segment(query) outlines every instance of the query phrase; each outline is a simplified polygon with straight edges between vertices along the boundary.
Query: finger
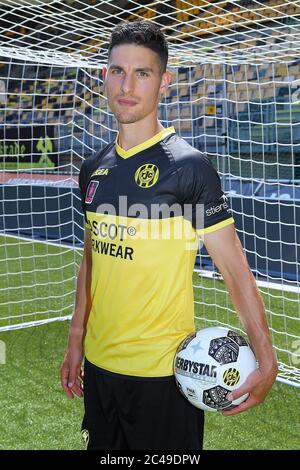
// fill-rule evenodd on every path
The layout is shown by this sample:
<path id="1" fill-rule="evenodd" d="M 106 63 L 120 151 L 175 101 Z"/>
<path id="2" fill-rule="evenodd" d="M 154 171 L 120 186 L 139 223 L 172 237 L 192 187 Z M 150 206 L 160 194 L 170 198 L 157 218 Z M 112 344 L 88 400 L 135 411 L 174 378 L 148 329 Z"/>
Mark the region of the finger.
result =
<path id="1" fill-rule="evenodd" d="M 82 397 L 83 396 L 83 392 L 80 381 L 78 379 L 72 388 L 73 393 L 75 393 L 78 397 Z"/>
<path id="2" fill-rule="evenodd" d="M 73 398 L 73 394 L 71 389 L 68 387 L 67 383 L 63 385 L 63 387 L 64 391 L 69 398 Z"/>
<path id="3" fill-rule="evenodd" d="M 69 375 L 68 386 L 69 388 L 73 388 L 73 387 L 76 382 L 76 380 L 79 375 L 79 367 L 77 366 L 71 366 L 70 368 Z"/>
<path id="4" fill-rule="evenodd" d="M 74 394 L 73 394 L 72 390 L 67 387 L 65 388 L 64 389 L 64 390 L 68 398 L 72 399 L 74 398 Z"/>
<path id="5" fill-rule="evenodd" d="M 246 394 L 248 394 L 253 391 L 256 385 L 256 381 L 253 381 L 253 378 L 249 376 L 243 384 L 239 387 L 232 391 L 227 395 L 227 399 L 230 401 L 236 400 Z"/>
<path id="6" fill-rule="evenodd" d="M 69 387 L 68 386 L 69 373 L 69 369 L 68 365 L 63 365 L 61 369 L 61 384 L 64 390 L 64 391 L 69 398 L 73 398 L 73 394 Z"/>
<path id="7" fill-rule="evenodd" d="M 223 410 L 222 413 L 223 416 L 230 416 L 238 414 L 245 411 L 250 408 L 255 406 L 258 404 L 256 400 L 253 397 L 249 396 L 249 398 L 245 401 L 240 404 L 229 410 Z"/>
<path id="8" fill-rule="evenodd" d="M 67 382 L 69 373 L 69 368 L 67 364 L 63 364 L 61 367 L 60 374 L 61 384 L 64 388 L 64 386 Z"/>
<path id="9" fill-rule="evenodd" d="M 83 379 L 82 381 L 81 377 L 78 377 L 76 381 L 76 385 L 80 387 L 82 390 L 83 388 Z"/>
<path id="10" fill-rule="evenodd" d="M 76 385 L 74 385 L 72 389 L 72 392 L 77 396 L 80 398 L 84 397 L 83 396 L 83 392 L 80 387 L 79 387 Z"/>
<path id="11" fill-rule="evenodd" d="M 84 389 L 84 382 L 82 377 L 79 377 L 79 380 L 80 384 L 79 384 L 82 391 L 83 393 Z"/>
<path id="12" fill-rule="evenodd" d="M 78 377 L 76 380 L 75 384 L 82 392 L 83 390 L 83 382 L 81 378 L 82 377 Z"/>

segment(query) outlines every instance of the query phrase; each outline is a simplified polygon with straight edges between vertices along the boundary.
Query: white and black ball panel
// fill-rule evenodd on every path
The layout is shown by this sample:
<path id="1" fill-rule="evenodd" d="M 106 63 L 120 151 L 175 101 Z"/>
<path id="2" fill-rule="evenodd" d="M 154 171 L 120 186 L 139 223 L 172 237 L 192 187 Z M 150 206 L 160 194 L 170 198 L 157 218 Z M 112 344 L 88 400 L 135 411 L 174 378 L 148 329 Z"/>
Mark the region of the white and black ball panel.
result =
<path id="1" fill-rule="evenodd" d="M 228 337 L 232 339 L 240 346 L 249 346 L 249 345 L 245 338 L 240 335 L 237 333 L 231 330 L 229 330 L 227 334 Z"/>
<path id="2" fill-rule="evenodd" d="M 191 404 L 201 409 L 213 411 L 232 408 L 246 399 L 248 395 L 245 395 L 239 399 L 232 402 L 228 401 L 227 396 L 232 390 L 241 386 L 248 376 L 257 366 L 255 357 L 250 347 L 244 338 L 239 334 L 230 329 L 215 327 L 210 327 L 199 331 L 195 334 L 191 335 L 180 345 L 174 359 L 174 371 L 179 390 Z"/>
<path id="3" fill-rule="evenodd" d="M 227 399 L 227 395 L 231 392 L 228 390 L 218 385 L 214 387 L 203 391 L 203 403 L 210 408 L 214 410 L 219 410 L 224 409 L 231 406 L 232 402 Z"/>
<path id="4" fill-rule="evenodd" d="M 228 337 L 219 337 L 211 340 L 209 350 L 209 355 L 215 359 L 218 363 L 223 364 L 227 364 L 231 363 L 236 362 L 239 352 L 239 347 L 237 343 Z"/>

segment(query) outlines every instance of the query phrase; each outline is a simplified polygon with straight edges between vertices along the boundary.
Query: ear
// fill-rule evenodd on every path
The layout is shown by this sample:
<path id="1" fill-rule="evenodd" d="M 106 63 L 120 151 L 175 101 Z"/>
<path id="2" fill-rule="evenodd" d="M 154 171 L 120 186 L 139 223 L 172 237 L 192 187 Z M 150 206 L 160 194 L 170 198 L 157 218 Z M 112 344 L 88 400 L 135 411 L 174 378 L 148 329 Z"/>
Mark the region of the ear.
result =
<path id="1" fill-rule="evenodd" d="M 171 72 L 167 70 L 167 71 L 163 73 L 161 81 L 160 91 L 161 95 L 166 95 L 169 86 L 172 80 L 172 74 Z"/>
<path id="2" fill-rule="evenodd" d="M 106 96 L 106 84 L 105 80 L 107 72 L 107 67 L 103 66 L 102 68 L 102 72 L 103 86 L 103 95 Z"/>

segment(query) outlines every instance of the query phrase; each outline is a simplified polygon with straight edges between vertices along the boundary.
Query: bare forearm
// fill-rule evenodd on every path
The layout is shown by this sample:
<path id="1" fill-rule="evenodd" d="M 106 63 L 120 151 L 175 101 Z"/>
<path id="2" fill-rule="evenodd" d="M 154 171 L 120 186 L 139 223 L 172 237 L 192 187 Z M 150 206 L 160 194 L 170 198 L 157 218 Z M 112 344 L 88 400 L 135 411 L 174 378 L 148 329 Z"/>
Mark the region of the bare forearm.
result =
<path id="1" fill-rule="evenodd" d="M 265 312 L 264 304 L 251 271 L 239 239 L 235 231 L 234 226 L 228 226 L 220 229 L 220 233 L 211 233 L 206 236 L 205 244 L 214 262 L 221 272 L 233 303 L 248 336 L 259 364 L 259 368 L 249 375 L 245 382 L 236 390 L 231 391 L 231 400 L 239 398 L 245 394 L 249 394 L 248 399 L 232 409 L 222 412 L 227 416 L 239 413 L 259 404 L 263 402 L 274 382 L 277 374 L 277 362 L 272 343 Z"/>
<path id="2" fill-rule="evenodd" d="M 91 263 L 92 265 L 90 249 L 90 235 L 87 233 L 85 240 L 85 248 L 78 275 L 74 310 L 70 326 L 69 341 L 69 345 L 75 343 L 82 343 L 85 335 L 86 325 L 91 307 L 90 289 L 91 285 Z"/>
<path id="3" fill-rule="evenodd" d="M 90 297 L 89 293 L 90 281 L 89 270 L 87 264 L 87 260 L 83 257 L 80 267 L 77 280 L 77 284 L 74 310 L 70 326 L 69 343 L 73 340 L 82 342 L 85 334 L 86 323 L 87 321 L 90 309 Z"/>
<path id="4" fill-rule="evenodd" d="M 206 242 L 207 248 L 213 260 L 222 274 L 226 285 L 235 308 L 245 329 L 260 365 L 276 369 L 276 361 L 266 317 L 264 305 L 262 298 L 259 292 L 253 275 L 250 268 L 242 246 L 233 226 L 229 226 L 221 231 L 222 235 L 218 237 L 218 233 L 213 233 L 206 237 Z"/>
<path id="5" fill-rule="evenodd" d="M 92 258 L 91 253 L 91 233 L 87 228 L 85 231 L 84 252 L 78 275 L 75 302 L 75 306 L 70 326 L 67 349 L 65 354 L 60 373 L 62 386 L 67 396 L 72 399 L 76 394 L 79 398 L 83 396 L 82 381 L 82 370 L 81 366 L 84 353 L 83 348 L 83 342 L 85 335 L 87 320 L 90 312 L 91 304 L 90 294 Z"/>
<path id="6" fill-rule="evenodd" d="M 231 272 L 224 271 L 223 277 L 236 310 L 245 329 L 260 365 L 272 368 L 276 363 L 276 359 L 272 347 L 272 343 L 266 317 L 264 304 L 261 296 L 258 290 L 254 277 L 249 269 L 248 265 L 241 266 L 240 262 L 236 269 L 231 269 Z"/>

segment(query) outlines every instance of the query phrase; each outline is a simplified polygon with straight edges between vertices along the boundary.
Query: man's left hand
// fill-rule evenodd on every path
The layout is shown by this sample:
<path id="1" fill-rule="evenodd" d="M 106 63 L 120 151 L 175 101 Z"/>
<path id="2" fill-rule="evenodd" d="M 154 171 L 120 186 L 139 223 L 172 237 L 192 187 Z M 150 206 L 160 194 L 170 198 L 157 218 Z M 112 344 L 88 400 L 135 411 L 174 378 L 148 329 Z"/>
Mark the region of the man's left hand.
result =
<path id="1" fill-rule="evenodd" d="M 249 393 L 248 398 L 243 402 L 230 410 L 221 412 L 225 416 L 229 416 L 237 414 L 247 410 L 264 402 L 264 400 L 276 379 L 277 373 L 277 368 L 275 365 L 271 370 L 265 371 L 263 369 L 259 368 L 250 374 L 242 386 L 232 391 L 228 397 L 231 400 L 235 400 L 239 398 L 245 394 Z"/>

